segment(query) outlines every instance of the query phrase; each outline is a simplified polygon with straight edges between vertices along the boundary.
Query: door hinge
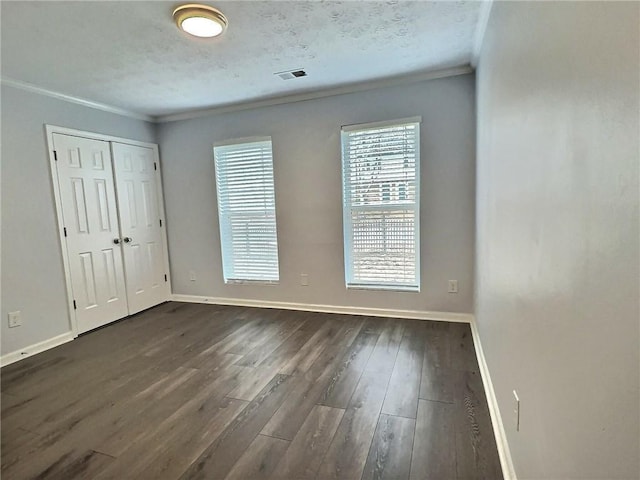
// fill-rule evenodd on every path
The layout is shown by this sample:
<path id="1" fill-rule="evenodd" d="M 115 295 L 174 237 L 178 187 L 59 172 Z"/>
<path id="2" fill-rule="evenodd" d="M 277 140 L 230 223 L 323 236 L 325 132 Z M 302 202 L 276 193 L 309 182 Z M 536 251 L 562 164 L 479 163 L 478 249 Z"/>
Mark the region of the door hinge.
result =
<path id="1" fill-rule="evenodd" d="M 159 224 L 161 228 L 162 226 L 162 219 L 159 219 Z"/>
<path id="2" fill-rule="evenodd" d="M 75 300 L 73 300 L 74 311 L 75 310 L 77 310 L 77 305 Z"/>
<path id="3" fill-rule="evenodd" d="M 164 278 L 165 282 L 169 281 L 167 279 L 167 274 L 164 274 Z"/>
<path id="4" fill-rule="evenodd" d="M 65 237 L 67 237 L 67 232 L 66 227 L 63 227 L 63 232 Z"/>
<path id="5" fill-rule="evenodd" d="M 154 170 L 157 170 L 157 165 L 155 161 L 154 164 Z"/>
<path id="6" fill-rule="evenodd" d="M 57 155 L 57 151 L 54 150 L 53 152 L 54 156 L 54 161 L 58 161 Z"/>

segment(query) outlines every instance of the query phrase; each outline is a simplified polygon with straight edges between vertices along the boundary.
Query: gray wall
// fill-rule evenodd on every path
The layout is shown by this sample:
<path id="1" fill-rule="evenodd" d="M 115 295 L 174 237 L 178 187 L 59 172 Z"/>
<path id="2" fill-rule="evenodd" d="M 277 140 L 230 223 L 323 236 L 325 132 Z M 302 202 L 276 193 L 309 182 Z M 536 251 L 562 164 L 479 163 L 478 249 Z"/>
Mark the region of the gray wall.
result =
<path id="1" fill-rule="evenodd" d="M 519 478 L 639 478 L 639 224 L 638 220 L 639 132 L 639 3 L 603 2 L 495 2 L 477 72 L 478 115 L 476 317 L 516 469 Z M 512 390 L 517 389 L 521 400 L 521 430 L 514 431 Z"/>
<path id="2" fill-rule="evenodd" d="M 404 86 L 387 88 L 162 124 L 158 130 L 163 169 L 173 289 L 175 293 L 235 298 L 320 304 L 461 312 L 471 312 L 473 291 L 475 112 L 474 75 L 465 75 Z M 345 289 L 343 258 L 340 139 L 340 125 L 393 119 L 422 115 L 421 135 L 422 177 L 421 219 L 422 289 L 420 293 L 378 292 Z M 225 285 L 222 276 L 212 146 L 214 142 L 236 138 L 272 135 L 281 282 L 276 286 Z M 447 294 L 448 279 L 459 279 L 460 294 Z M 309 274 L 309 287 L 300 286 L 300 273 Z M 195 283 L 188 280 L 191 269 L 197 276 Z"/>
<path id="3" fill-rule="evenodd" d="M 1 351 L 3 355 L 68 332 L 69 327 L 62 259 L 57 229 L 53 191 L 51 182 L 44 124 L 50 124 L 155 143 L 154 125 L 28 92 L 3 85 L 1 92 L 2 107 L 1 184 L 2 245 L 1 258 Z M 22 326 L 8 329 L 7 312 L 16 310 L 22 311 Z"/>

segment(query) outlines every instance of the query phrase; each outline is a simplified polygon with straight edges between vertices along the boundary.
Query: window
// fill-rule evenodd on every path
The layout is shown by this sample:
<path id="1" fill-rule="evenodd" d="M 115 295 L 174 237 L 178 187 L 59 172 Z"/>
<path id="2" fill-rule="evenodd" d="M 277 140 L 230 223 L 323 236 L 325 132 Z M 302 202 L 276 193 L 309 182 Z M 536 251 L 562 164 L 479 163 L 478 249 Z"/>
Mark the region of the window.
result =
<path id="1" fill-rule="evenodd" d="M 418 291 L 420 287 L 419 236 L 419 127 L 420 117 L 390 122 L 342 127 L 343 211 L 345 245 L 345 271 L 347 287 L 373 288 Z"/>
<path id="2" fill-rule="evenodd" d="M 224 279 L 226 283 L 261 282 L 277 282 L 279 278 L 272 149 L 271 137 L 267 137 L 214 145 L 214 152 L 222 257 Z"/>

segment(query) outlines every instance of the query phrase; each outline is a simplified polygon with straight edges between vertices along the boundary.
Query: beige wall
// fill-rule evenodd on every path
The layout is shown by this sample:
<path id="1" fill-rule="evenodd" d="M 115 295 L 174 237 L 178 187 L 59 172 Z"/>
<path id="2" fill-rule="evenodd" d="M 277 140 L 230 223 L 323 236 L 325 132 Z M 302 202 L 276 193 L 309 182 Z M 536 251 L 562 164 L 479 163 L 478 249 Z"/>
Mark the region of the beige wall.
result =
<path id="1" fill-rule="evenodd" d="M 1 260 L 1 355 L 7 354 L 70 331 L 61 251 L 56 222 L 55 205 L 51 180 L 44 125 L 50 124 L 149 142 L 155 142 L 154 124 L 128 118 L 2 85 L 1 94 L 1 213 L 2 217 Z M 22 312 L 22 326 L 8 329 L 7 313 L 17 310 Z"/>
<path id="2" fill-rule="evenodd" d="M 158 127 L 163 170 L 173 288 L 175 293 L 207 296 L 328 305 L 462 312 L 471 312 L 473 288 L 475 113 L 474 75 L 464 75 L 403 86 L 393 87 L 163 124 Z M 421 273 L 422 289 L 420 293 L 346 290 L 344 277 L 340 141 L 341 125 L 396 119 L 421 115 Z M 212 147 L 212 143 L 230 139 L 266 135 L 272 136 L 280 268 L 280 284 L 272 286 L 225 285 L 222 274 Z M 459 279 L 460 294 L 447 294 L 448 279 Z M 309 287 L 300 286 L 300 273 L 309 274 Z M 189 281 L 189 271 L 196 272 L 197 282 Z"/>
<path id="3" fill-rule="evenodd" d="M 476 318 L 519 479 L 544 478 L 639 478 L 639 229 L 638 225 L 639 127 L 639 2 L 495 2 L 490 20 L 477 74 L 478 116 Z M 517 389 L 521 402 L 521 430 L 514 431 L 512 390 Z"/>

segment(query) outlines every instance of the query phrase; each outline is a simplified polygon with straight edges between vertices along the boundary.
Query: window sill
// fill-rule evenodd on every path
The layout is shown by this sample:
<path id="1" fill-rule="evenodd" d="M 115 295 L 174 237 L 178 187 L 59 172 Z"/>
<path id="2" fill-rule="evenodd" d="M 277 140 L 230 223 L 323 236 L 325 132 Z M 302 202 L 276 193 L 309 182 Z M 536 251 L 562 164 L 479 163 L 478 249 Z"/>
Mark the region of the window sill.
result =
<path id="1" fill-rule="evenodd" d="M 268 286 L 275 286 L 279 284 L 279 281 L 254 280 L 225 280 L 225 285 L 245 285 Z"/>
<path id="2" fill-rule="evenodd" d="M 347 284 L 346 287 L 349 290 L 361 290 L 384 291 L 400 292 L 419 293 L 420 291 L 420 286 L 403 286 L 381 285 L 351 285 Z"/>

